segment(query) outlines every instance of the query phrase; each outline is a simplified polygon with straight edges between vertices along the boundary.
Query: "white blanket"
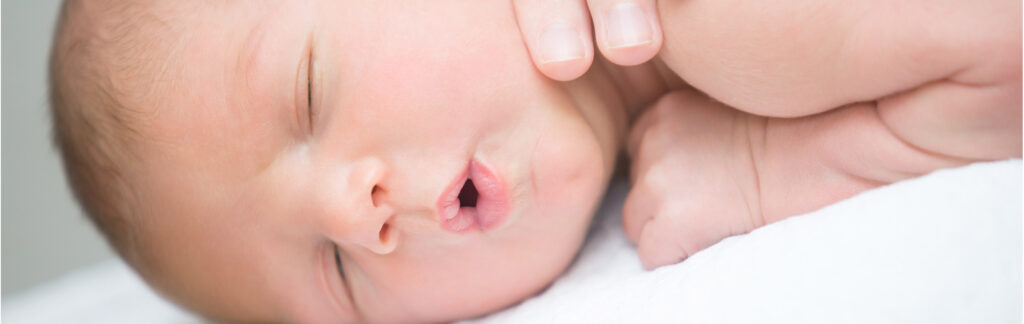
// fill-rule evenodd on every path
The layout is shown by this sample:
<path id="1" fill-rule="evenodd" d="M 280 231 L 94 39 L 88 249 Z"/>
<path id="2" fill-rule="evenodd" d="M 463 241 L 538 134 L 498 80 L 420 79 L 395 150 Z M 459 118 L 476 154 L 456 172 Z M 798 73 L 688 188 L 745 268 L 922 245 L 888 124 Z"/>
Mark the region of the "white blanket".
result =
<path id="1" fill-rule="evenodd" d="M 1022 319 L 1022 161 L 1012 160 L 936 172 L 931 175 L 873 190 L 806 215 L 795 217 L 722 242 L 678 264 L 644 272 L 631 245 L 626 241 L 621 229 L 620 209 L 627 187 L 620 181 L 612 186 L 585 247 L 569 271 L 539 295 L 503 311 L 469 322 L 486 323 L 787 323 L 799 322 L 814 323 L 1020 323 Z M 186 323 L 199 321 L 156 297 L 120 262 L 110 261 L 69 275 L 3 302 L 2 314 L 4 323 Z"/>

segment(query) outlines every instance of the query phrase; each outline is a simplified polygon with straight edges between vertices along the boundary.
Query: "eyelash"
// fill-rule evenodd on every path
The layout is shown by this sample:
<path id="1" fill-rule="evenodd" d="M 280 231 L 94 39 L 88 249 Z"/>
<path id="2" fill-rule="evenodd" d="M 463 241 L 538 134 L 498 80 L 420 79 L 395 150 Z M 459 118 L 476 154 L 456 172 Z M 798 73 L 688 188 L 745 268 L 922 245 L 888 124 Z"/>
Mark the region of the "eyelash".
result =
<path id="1" fill-rule="evenodd" d="M 338 246 L 335 243 L 334 248 L 334 259 L 336 267 L 343 283 L 346 281 L 346 278 L 341 264 L 339 250 Z"/>
<path id="2" fill-rule="evenodd" d="M 313 82 L 314 78 L 313 55 L 312 50 L 310 50 L 307 66 L 307 81 L 306 87 L 307 101 L 307 115 L 310 134 L 313 132 L 315 118 L 315 111 L 313 103 L 313 88 L 314 90 Z"/>

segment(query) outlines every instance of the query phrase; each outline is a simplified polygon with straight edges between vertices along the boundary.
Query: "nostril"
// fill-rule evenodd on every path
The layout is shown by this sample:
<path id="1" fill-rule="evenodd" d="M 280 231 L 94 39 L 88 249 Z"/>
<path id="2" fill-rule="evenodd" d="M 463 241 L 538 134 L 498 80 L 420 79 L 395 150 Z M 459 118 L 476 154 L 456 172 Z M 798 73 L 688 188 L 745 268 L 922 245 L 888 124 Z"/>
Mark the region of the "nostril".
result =
<path id="1" fill-rule="evenodd" d="M 477 202 L 478 197 L 478 193 L 471 179 L 467 179 L 466 183 L 463 186 L 459 194 L 460 207 L 475 207 Z"/>
<path id="2" fill-rule="evenodd" d="M 380 205 L 379 203 L 380 195 L 384 193 L 383 189 L 379 186 L 375 184 L 371 191 L 371 200 L 374 207 L 379 207 Z"/>
<path id="3" fill-rule="evenodd" d="M 389 224 L 385 223 L 381 228 L 379 232 L 379 242 L 386 244 L 388 241 L 389 243 L 390 235 L 390 228 Z"/>
<path id="4" fill-rule="evenodd" d="M 391 253 L 397 248 L 401 233 L 402 232 L 393 230 L 389 223 L 385 223 L 381 225 L 378 233 L 377 242 L 365 242 L 368 243 L 366 247 L 375 253 L 383 255 Z"/>

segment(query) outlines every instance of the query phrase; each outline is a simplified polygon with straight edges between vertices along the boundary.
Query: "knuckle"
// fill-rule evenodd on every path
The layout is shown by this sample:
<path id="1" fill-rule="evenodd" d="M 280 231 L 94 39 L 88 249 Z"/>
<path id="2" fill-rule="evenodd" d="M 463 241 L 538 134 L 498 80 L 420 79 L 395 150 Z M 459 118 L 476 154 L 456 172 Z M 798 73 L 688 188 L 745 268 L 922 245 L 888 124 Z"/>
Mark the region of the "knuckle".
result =
<path id="1" fill-rule="evenodd" d="M 677 215 L 675 206 L 672 204 L 661 203 L 656 207 L 654 215 L 651 218 L 659 220 L 659 228 L 666 230 L 675 230 L 676 228 L 675 220 Z"/>
<path id="2" fill-rule="evenodd" d="M 658 160 L 650 164 L 640 177 L 640 183 L 649 189 L 652 194 L 659 196 L 668 188 L 669 184 L 666 175 L 666 170 L 672 167 L 662 160 Z"/>

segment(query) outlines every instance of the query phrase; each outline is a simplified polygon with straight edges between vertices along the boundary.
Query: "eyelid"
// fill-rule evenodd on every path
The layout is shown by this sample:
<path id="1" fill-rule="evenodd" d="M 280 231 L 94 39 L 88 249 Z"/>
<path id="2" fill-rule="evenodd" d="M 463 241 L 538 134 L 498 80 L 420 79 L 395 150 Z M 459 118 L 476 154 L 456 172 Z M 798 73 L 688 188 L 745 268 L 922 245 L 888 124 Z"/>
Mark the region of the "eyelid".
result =
<path id="1" fill-rule="evenodd" d="M 321 245 L 318 249 L 321 257 L 317 258 L 318 262 L 320 281 L 325 293 L 334 305 L 339 315 L 350 320 L 358 320 L 361 316 L 360 312 L 355 303 L 351 289 L 348 282 L 339 275 L 341 272 L 339 266 L 341 263 L 335 260 L 340 260 L 340 247 L 329 241 Z M 338 258 L 332 261 L 332 257 Z"/>
<path id="2" fill-rule="evenodd" d="M 356 304 L 350 283 L 345 274 L 342 264 L 340 255 L 342 250 L 336 243 L 332 243 L 334 251 L 334 254 L 336 269 L 339 275 L 342 286 L 345 294 L 351 306 L 351 308 L 354 312 L 359 313 L 360 311 Z"/>
<path id="3" fill-rule="evenodd" d="M 340 276 L 342 281 L 345 285 L 347 288 L 347 280 L 345 274 L 341 265 L 339 247 L 335 244 L 333 245 L 334 253 L 334 261 L 336 266 L 337 272 L 338 272 Z"/>
<path id="4" fill-rule="evenodd" d="M 305 46 L 302 57 L 299 60 L 295 76 L 294 107 L 294 113 L 300 133 L 304 133 L 307 136 L 312 135 L 315 109 L 314 105 L 313 94 L 315 87 L 314 78 L 315 66 L 312 44 L 312 36 Z"/>
<path id="5" fill-rule="evenodd" d="M 313 132 L 317 114 L 316 103 L 314 100 L 315 85 L 317 84 L 316 79 L 315 58 L 312 43 L 312 36 L 307 46 L 308 52 L 306 68 L 307 68 L 306 75 L 306 88 L 307 116 L 310 134 L 314 133 Z"/>

